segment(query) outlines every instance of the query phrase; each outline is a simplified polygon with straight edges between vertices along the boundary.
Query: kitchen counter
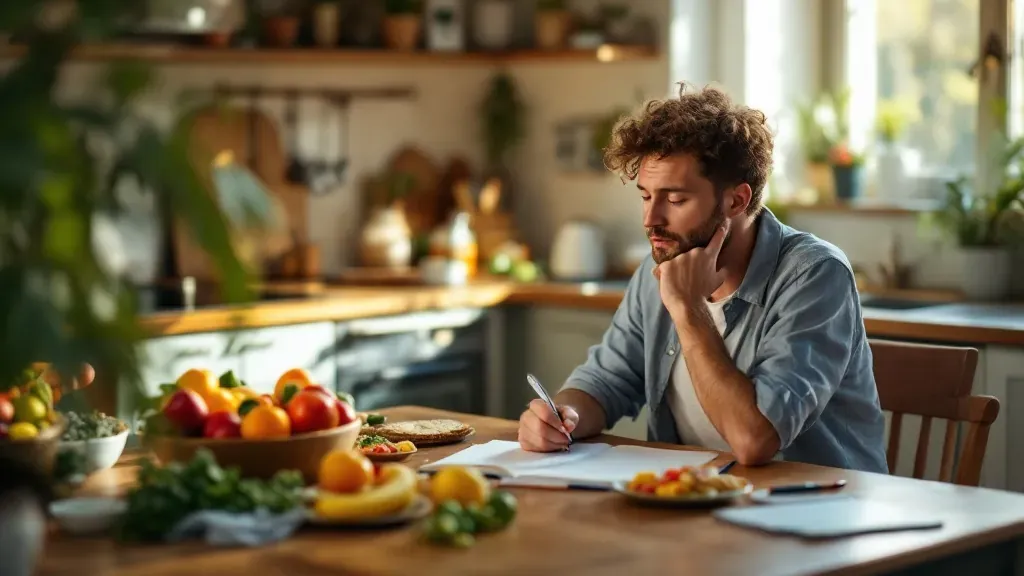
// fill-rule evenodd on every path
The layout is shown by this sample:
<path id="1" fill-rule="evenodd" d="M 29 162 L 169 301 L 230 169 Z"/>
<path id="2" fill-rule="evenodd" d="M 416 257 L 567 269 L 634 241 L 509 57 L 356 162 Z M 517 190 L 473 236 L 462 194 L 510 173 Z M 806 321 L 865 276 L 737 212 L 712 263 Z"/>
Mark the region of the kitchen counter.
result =
<path id="1" fill-rule="evenodd" d="M 322 321 L 341 321 L 375 316 L 394 315 L 433 309 L 472 307 L 488 307 L 505 304 L 564 307 L 614 311 L 622 299 L 625 282 L 519 284 L 497 281 L 482 281 L 461 287 L 432 287 L 330 288 L 320 295 L 303 298 L 258 302 L 242 306 L 227 306 L 150 314 L 143 317 L 142 326 L 155 336 L 293 324 Z M 949 303 L 932 305 L 908 310 L 879 309 L 866 304 L 864 308 L 865 325 L 871 337 L 925 340 L 938 342 L 1024 346 L 1024 304 Z"/>

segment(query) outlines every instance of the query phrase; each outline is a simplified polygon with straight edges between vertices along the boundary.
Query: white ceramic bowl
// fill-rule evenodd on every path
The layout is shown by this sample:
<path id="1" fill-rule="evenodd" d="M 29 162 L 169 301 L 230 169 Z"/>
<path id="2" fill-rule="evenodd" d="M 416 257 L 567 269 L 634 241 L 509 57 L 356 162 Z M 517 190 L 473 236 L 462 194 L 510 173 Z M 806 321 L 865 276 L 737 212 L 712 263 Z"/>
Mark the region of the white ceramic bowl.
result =
<path id="1" fill-rule="evenodd" d="M 111 468 L 118 460 L 124 450 L 128 436 L 129 430 L 127 429 L 113 436 L 77 441 L 60 441 L 60 450 L 76 450 L 84 453 L 86 461 L 86 473 L 90 474 L 97 471 Z"/>
<path id="2" fill-rule="evenodd" d="M 49 507 L 50 513 L 65 532 L 76 534 L 86 534 L 103 532 L 111 528 L 116 520 L 127 511 L 127 503 L 122 499 L 105 497 L 80 497 L 52 501 Z"/>

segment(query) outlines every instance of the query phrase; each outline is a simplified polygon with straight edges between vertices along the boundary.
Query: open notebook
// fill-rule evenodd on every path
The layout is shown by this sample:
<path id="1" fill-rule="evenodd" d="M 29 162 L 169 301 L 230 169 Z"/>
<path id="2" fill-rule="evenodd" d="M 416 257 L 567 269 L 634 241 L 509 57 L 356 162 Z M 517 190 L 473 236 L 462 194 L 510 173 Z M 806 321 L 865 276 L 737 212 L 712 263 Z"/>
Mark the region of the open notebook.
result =
<path id="1" fill-rule="evenodd" d="M 617 482 L 629 482 L 638 472 L 649 471 L 659 473 L 669 468 L 705 465 L 716 457 L 718 453 L 659 449 L 637 446 L 615 446 L 599 443 L 574 443 L 569 452 L 538 453 L 521 450 L 517 442 L 492 440 L 486 443 L 474 445 L 441 460 L 422 466 L 420 470 L 429 471 L 451 465 L 473 466 L 506 479 L 503 483 L 522 485 L 556 485 L 569 484 L 584 487 L 606 488 Z"/>

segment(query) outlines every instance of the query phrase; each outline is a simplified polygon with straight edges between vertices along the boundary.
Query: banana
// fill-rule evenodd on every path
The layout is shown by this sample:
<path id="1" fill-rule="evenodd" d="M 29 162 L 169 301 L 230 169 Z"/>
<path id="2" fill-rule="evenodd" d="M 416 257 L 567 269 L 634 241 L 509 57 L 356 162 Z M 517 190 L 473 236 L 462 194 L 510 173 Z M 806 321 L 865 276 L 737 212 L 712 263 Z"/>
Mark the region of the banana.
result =
<path id="1" fill-rule="evenodd" d="M 324 519 L 341 520 L 356 520 L 376 517 L 397 512 L 408 506 L 417 494 L 417 476 L 413 470 L 401 464 L 384 465 L 380 471 L 384 478 L 384 482 L 364 492 L 349 494 L 320 492 L 316 499 L 315 510 L 317 515 Z"/>

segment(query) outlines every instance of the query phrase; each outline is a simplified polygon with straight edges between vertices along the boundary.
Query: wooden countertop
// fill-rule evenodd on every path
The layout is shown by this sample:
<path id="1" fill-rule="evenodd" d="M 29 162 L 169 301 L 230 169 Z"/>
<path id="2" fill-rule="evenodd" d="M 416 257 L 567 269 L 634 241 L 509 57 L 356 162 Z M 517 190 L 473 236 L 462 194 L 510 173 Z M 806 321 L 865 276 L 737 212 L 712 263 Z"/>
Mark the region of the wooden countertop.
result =
<path id="1" fill-rule="evenodd" d="M 942 528 L 811 541 L 740 528 L 715 520 L 708 511 L 655 509 L 632 506 L 616 493 L 512 488 L 519 500 L 518 518 L 506 531 L 480 537 L 472 548 L 463 550 L 429 546 L 419 541 L 415 527 L 361 531 L 332 531 L 304 529 L 280 544 L 249 549 L 217 549 L 198 542 L 144 546 L 122 545 L 106 538 L 73 538 L 53 533 L 41 554 L 39 576 L 73 573 L 130 576 L 263 573 L 314 574 L 538 574 L 542 573 L 635 574 L 688 573 L 697 574 L 827 574 L 840 575 L 889 573 L 915 566 L 930 574 L 963 574 L 963 556 L 950 561 L 951 556 L 972 552 L 984 556 L 971 573 L 980 574 L 997 562 L 1018 562 L 1016 542 L 1024 536 L 1024 495 L 1014 493 L 777 461 L 757 469 L 735 466 L 730 473 L 747 477 L 758 487 L 809 481 L 829 482 L 841 478 L 847 480 L 846 494 L 894 505 L 943 520 Z M 516 440 L 515 421 L 450 413 L 418 407 L 399 407 L 383 411 L 393 420 L 446 417 L 460 419 L 476 427 L 473 444 L 495 439 Z M 120 494 L 132 484 L 136 468 L 128 463 L 92 476 L 82 490 L 87 494 Z M 407 462 L 413 468 L 465 448 L 465 443 L 424 449 Z M 595 440 L 612 443 L 647 444 L 606 435 Z M 720 466 L 732 458 L 724 453 L 714 462 Z M 658 447 L 684 449 L 678 446 L 648 444 Z"/>
<path id="2" fill-rule="evenodd" d="M 460 287 L 435 287 L 327 288 L 323 294 L 302 299 L 259 302 L 244 306 L 202 308 L 192 312 L 162 312 L 144 316 L 143 327 L 156 336 L 303 323 L 327 320 L 338 321 L 435 309 L 466 307 L 487 307 L 506 304 L 567 307 L 608 311 L 614 311 L 622 299 L 623 291 L 618 285 L 553 283 L 519 284 L 497 281 L 483 281 Z M 865 324 L 871 337 L 914 339 L 939 342 L 981 345 L 995 344 L 1024 347 L 1024 304 L 951 303 L 910 310 L 885 310 L 868 307 L 864 309 Z"/>

